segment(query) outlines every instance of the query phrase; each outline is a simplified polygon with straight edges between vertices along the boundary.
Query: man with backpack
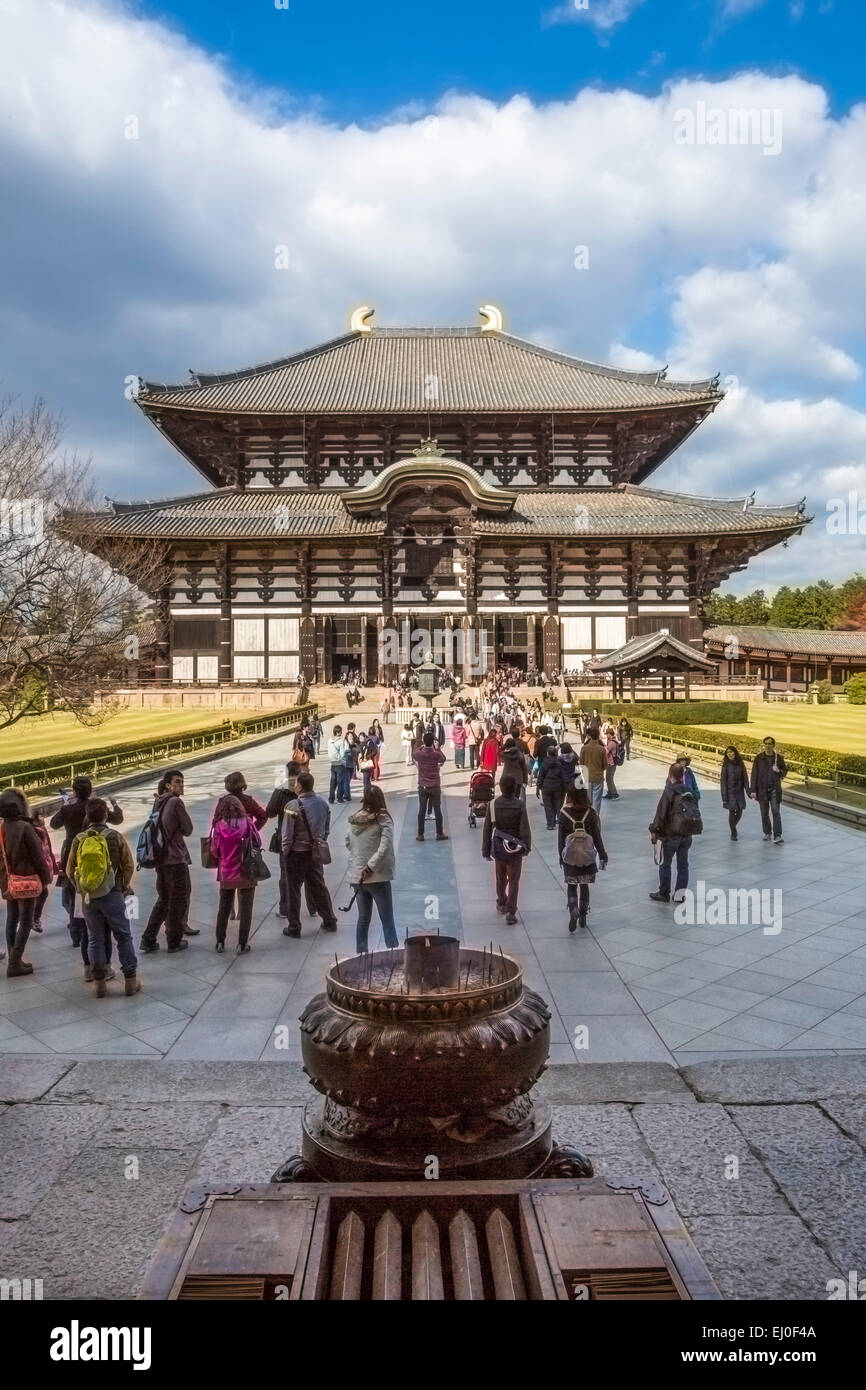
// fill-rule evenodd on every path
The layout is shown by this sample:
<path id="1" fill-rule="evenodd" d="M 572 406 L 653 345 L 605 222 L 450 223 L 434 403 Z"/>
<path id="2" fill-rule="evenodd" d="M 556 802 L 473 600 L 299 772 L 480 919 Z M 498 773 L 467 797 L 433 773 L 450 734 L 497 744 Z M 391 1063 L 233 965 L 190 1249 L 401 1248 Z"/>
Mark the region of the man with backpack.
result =
<path id="1" fill-rule="evenodd" d="M 154 867 L 157 871 L 157 897 L 140 941 L 140 948 L 145 954 L 159 950 L 157 935 L 161 924 L 165 924 L 168 953 L 188 949 L 188 942 L 183 938 L 191 893 L 190 858 L 185 839 L 193 833 L 193 825 L 183 802 L 184 778 L 180 770 L 172 769 L 164 775 L 161 784 L 164 789 L 156 798 L 154 807 L 139 839 L 138 867 Z"/>
<path id="2" fill-rule="evenodd" d="M 60 808 L 50 820 L 50 828 L 64 831 L 64 839 L 60 852 L 60 869 L 58 881 L 61 891 L 61 902 L 68 915 L 70 936 L 73 946 L 80 946 L 86 972 L 88 968 L 87 938 L 88 934 L 85 919 L 74 916 L 75 896 L 74 886 L 66 872 L 66 863 L 71 845 L 73 840 L 85 826 L 87 802 L 92 795 L 92 780 L 84 775 L 73 778 L 71 791 L 63 794 Z M 107 815 L 107 822 L 115 827 L 123 822 L 123 813 L 117 802 L 112 799 Z"/>
<path id="3" fill-rule="evenodd" d="M 531 850 L 531 831 L 525 801 L 519 795 L 520 785 L 514 776 L 503 776 L 500 781 L 501 795 L 488 804 L 483 827 L 482 856 L 487 862 L 492 858 L 495 865 L 496 903 L 498 912 L 505 913 L 508 925 L 517 923 L 517 903 L 523 859 Z"/>
<path id="4" fill-rule="evenodd" d="M 110 931 L 116 942 L 119 960 L 125 983 L 124 996 L 131 997 L 141 990 L 137 975 L 137 961 L 125 902 L 132 892 L 131 885 L 134 869 L 132 854 L 124 836 L 107 824 L 109 809 L 104 799 L 91 797 L 86 803 L 87 827 L 77 835 L 70 846 L 67 871 L 82 899 L 84 919 L 87 925 L 89 960 L 97 998 L 106 997 L 107 964 L 105 946 L 106 930 Z"/>
<path id="5" fill-rule="evenodd" d="M 669 769 L 668 780 L 649 828 L 653 845 L 661 843 L 661 857 L 659 861 L 659 889 L 649 895 L 653 901 L 671 902 L 671 864 L 676 857 L 677 871 L 674 902 L 682 901 L 689 877 L 689 854 L 693 836 L 702 833 L 703 825 L 697 802 L 693 794 L 685 785 L 685 769 L 682 763 L 674 762 Z"/>

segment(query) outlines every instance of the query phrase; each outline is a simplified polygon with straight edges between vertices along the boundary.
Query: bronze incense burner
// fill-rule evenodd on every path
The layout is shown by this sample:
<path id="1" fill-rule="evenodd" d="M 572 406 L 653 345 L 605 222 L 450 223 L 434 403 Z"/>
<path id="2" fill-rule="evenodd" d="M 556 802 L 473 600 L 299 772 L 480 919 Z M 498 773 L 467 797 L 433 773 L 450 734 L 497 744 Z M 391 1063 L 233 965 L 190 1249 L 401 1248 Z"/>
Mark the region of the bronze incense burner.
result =
<path id="1" fill-rule="evenodd" d="M 304 1069 L 320 1096 L 305 1107 L 302 1156 L 289 1160 L 274 1177 L 276 1181 L 460 1178 L 592 1175 L 591 1164 L 576 1151 L 553 1151 L 549 1106 L 530 1092 L 548 1063 L 550 1010 L 540 996 L 525 987 L 520 965 L 500 950 L 462 948 L 456 939 L 431 934 L 408 938 L 404 946 L 336 961 L 326 974 L 325 991 L 311 999 L 300 1019 Z"/>

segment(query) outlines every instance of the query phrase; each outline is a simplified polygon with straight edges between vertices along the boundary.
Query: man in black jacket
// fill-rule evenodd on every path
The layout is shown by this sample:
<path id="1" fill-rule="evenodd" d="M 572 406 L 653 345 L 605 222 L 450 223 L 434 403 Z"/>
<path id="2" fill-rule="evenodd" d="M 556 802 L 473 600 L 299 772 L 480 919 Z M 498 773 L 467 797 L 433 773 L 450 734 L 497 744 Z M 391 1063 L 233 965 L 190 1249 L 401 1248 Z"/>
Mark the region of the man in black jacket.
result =
<path id="1" fill-rule="evenodd" d="M 782 795 L 782 779 L 787 775 L 787 766 L 783 756 L 776 751 L 775 740 L 769 736 L 764 738 L 762 751 L 754 758 L 750 779 L 750 792 L 759 802 L 764 840 L 779 844 L 783 843 L 780 807 Z"/>
<path id="2" fill-rule="evenodd" d="M 504 776 L 500 782 L 501 795 L 488 805 L 483 828 L 482 855 L 488 862 L 493 856 L 493 838 L 495 829 L 523 843 L 523 851 L 502 857 L 494 857 L 497 910 L 506 914 L 506 922 L 513 925 L 517 920 L 517 899 L 524 855 L 531 851 L 531 831 L 525 803 L 520 797 L 518 784 L 514 777 Z"/>
<path id="3" fill-rule="evenodd" d="M 282 849 L 282 833 L 285 810 L 288 804 L 297 799 L 296 778 L 303 769 L 299 763 L 291 760 L 286 767 L 286 782 L 274 790 L 267 804 L 266 810 L 268 818 L 277 817 L 277 824 L 274 836 L 279 847 L 279 860 L 280 872 L 278 917 L 288 919 L 288 893 L 286 877 L 286 867 Z M 316 915 L 308 883 L 305 887 L 306 906 L 309 914 Z"/>
<path id="4" fill-rule="evenodd" d="M 683 764 L 676 762 L 670 766 L 667 781 L 649 829 L 653 845 L 661 840 L 662 852 L 659 864 L 659 889 L 649 895 L 652 900 L 659 902 L 671 902 L 671 863 L 676 857 L 677 871 L 674 901 L 680 901 L 680 896 L 688 886 L 689 872 L 688 856 L 692 843 L 692 834 L 675 833 L 674 823 L 679 802 L 685 794 L 690 796 L 685 787 L 685 768 Z"/>
<path id="5" fill-rule="evenodd" d="M 544 807 L 547 829 L 555 829 L 557 825 L 557 817 L 562 805 L 565 793 L 565 783 L 555 744 L 548 748 L 538 771 L 536 781 L 536 794 L 542 801 Z"/>

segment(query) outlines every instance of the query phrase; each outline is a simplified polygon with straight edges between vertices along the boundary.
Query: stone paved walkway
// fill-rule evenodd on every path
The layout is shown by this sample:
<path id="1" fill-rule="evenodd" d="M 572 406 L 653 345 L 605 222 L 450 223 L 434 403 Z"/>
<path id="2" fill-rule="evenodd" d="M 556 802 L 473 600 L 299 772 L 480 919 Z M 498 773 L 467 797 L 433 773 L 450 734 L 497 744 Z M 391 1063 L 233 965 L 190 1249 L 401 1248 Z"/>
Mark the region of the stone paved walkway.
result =
<path id="1" fill-rule="evenodd" d="M 622 797 L 605 805 L 603 820 L 611 866 L 594 887 L 589 931 L 569 936 L 554 834 L 546 831 L 538 802 L 529 797 L 535 849 L 524 865 L 518 925 L 508 926 L 493 907 L 492 867 L 480 859 L 481 831 L 466 824 L 468 773 L 449 769 L 444 778 L 448 843 L 416 844 L 414 779 L 403 765 L 396 728 L 390 725 L 384 789 L 395 818 L 398 838 L 397 913 L 400 931 L 438 926 L 477 946 L 490 942 L 520 959 L 529 985 L 542 993 L 553 1008 L 551 1062 L 697 1062 L 717 1057 L 866 1051 L 866 841 L 862 833 L 786 808 L 784 846 L 763 843 L 755 806 L 748 806 L 739 843 L 732 845 L 715 787 L 704 790 L 705 831 L 692 853 L 692 879 L 713 888 L 781 891 L 781 922 L 700 920 L 677 922 L 672 909 L 648 901 L 656 877 L 646 830 L 665 774 L 660 762 L 639 757 L 617 774 Z M 354 914 L 341 915 L 338 935 L 322 934 L 306 916 L 301 940 L 284 939 L 275 913 L 277 882 L 270 879 L 257 893 L 251 954 L 213 953 L 213 928 L 217 892 L 213 874 L 195 867 L 191 919 L 202 931 L 182 956 L 153 955 L 141 961 L 142 993 L 128 1002 L 114 983 L 102 1001 L 82 984 L 79 955 L 70 948 L 57 893 L 47 905 L 44 936 L 32 940 L 33 977 L 0 981 L 0 1053 L 73 1057 L 167 1056 L 171 1060 L 297 1060 L 297 1018 L 310 995 L 318 991 L 327 961 L 354 952 Z M 198 834 L 205 832 L 226 770 L 242 765 L 254 794 L 265 800 L 291 743 L 285 738 L 187 771 L 187 798 Z M 334 805 L 328 878 L 336 905 L 347 903 L 344 839 L 347 808 Z M 120 794 L 132 844 L 151 801 L 150 785 Z M 152 902 L 153 875 L 145 871 L 136 877 L 142 921 Z M 574 1050 L 575 1029 L 585 1029 L 585 1046 Z M 321 785 L 326 779 L 326 763 L 313 764 Z M 370 937 L 382 945 L 377 920 Z"/>
<path id="2" fill-rule="evenodd" d="M 554 1066 L 539 1085 L 551 1105 L 556 1139 L 583 1147 L 602 1177 L 651 1177 L 665 1186 L 725 1299 L 827 1300 L 829 1280 L 841 1279 L 845 1288 L 866 1270 L 866 1072 L 859 1057 L 778 1058 L 704 1063 L 680 1071 L 660 1062 Z M 154 1249 L 186 1186 L 195 1182 L 267 1182 L 277 1166 L 299 1147 L 302 1108 L 313 1092 L 296 1062 L 169 1062 L 140 1059 L 69 1061 L 41 1058 L 6 1058 L 0 1073 L 0 1278 L 41 1278 L 46 1299 L 127 1299 L 135 1297 Z"/>

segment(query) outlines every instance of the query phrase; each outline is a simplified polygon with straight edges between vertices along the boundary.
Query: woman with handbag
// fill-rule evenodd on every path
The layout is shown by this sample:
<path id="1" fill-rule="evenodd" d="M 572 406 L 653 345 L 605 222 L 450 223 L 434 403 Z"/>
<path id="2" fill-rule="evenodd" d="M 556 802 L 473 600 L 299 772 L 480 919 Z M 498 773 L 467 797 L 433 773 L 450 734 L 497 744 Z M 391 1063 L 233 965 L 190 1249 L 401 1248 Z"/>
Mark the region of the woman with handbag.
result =
<path id="1" fill-rule="evenodd" d="M 376 771 L 379 747 L 375 737 L 370 734 L 362 745 L 357 769 L 362 773 L 364 796 L 370 789 L 372 780 L 376 775 Z"/>
<path id="2" fill-rule="evenodd" d="M 50 883 L 50 874 L 41 841 L 27 816 L 27 805 L 22 793 L 11 789 L 0 794 L 0 891 L 6 903 L 7 978 L 33 974 L 33 966 L 23 960 L 23 954 L 34 920 L 36 902 Z"/>
<path id="3" fill-rule="evenodd" d="M 378 910 L 387 947 L 394 948 L 399 944 L 394 918 L 391 882 L 395 872 L 394 827 L 381 787 L 371 786 L 364 790 L 360 809 L 348 818 L 349 832 L 346 837 L 346 846 L 349 852 L 348 881 L 353 886 L 358 906 L 358 916 L 356 928 L 356 950 L 359 955 L 368 950 L 368 936 L 374 902 Z"/>
<path id="4" fill-rule="evenodd" d="M 225 945 L 227 925 L 237 891 L 239 909 L 238 954 L 248 953 L 250 949 L 248 942 L 257 880 L 248 876 L 247 847 L 261 848 L 261 842 L 254 820 L 248 816 L 240 800 L 233 795 L 226 795 L 217 803 L 210 835 L 210 850 L 217 867 L 217 879 L 220 889 L 215 931 L 217 952 L 223 953 Z"/>

